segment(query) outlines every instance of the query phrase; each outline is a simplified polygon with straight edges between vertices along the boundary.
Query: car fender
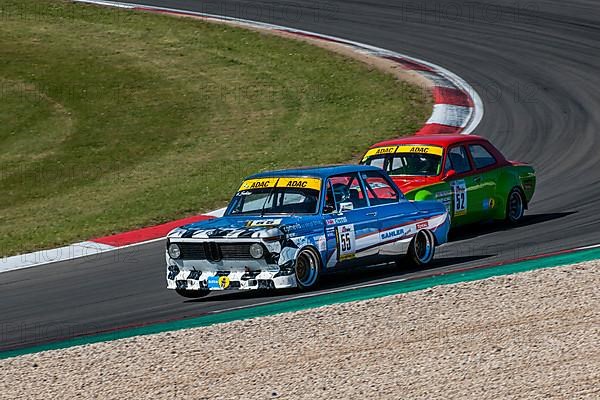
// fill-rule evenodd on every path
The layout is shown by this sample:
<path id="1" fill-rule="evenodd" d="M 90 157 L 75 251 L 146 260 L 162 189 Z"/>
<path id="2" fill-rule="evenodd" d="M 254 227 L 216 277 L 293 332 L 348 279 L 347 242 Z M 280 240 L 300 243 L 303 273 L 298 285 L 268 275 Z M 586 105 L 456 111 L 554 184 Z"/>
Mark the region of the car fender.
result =
<path id="1" fill-rule="evenodd" d="M 528 208 L 528 203 L 532 196 L 528 197 L 523 186 L 521 175 L 521 168 L 530 169 L 533 174 L 533 169 L 528 166 L 518 167 L 512 166 L 508 166 L 501 169 L 497 182 L 496 191 L 494 198 L 495 205 L 494 208 L 493 218 L 497 220 L 503 220 L 506 218 L 507 198 L 512 189 L 516 187 L 525 195 L 525 208 Z"/>

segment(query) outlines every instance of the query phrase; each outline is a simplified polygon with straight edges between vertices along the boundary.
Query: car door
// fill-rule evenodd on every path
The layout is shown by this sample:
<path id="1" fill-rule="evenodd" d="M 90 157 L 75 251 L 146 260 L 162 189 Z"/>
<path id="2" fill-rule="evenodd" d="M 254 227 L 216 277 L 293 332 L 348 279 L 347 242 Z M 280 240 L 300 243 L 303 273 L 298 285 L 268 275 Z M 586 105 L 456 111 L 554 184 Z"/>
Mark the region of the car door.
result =
<path id="1" fill-rule="evenodd" d="M 468 150 L 472 163 L 475 168 L 475 172 L 473 176 L 474 181 L 478 183 L 480 187 L 476 193 L 477 197 L 476 201 L 481 205 L 481 214 L 483 219 L 491 218 L 497 202 L 496 198 L 497 184 L 499 177 L 498 162 L 491 152 L 479 143 L 468 144 Z"/>
<path id="2" fill-rule="evenodd" d="M 375 212 L 378 220 L 379 236 L 379 255 L 383 257 L 386 256 L 397 256 L 406 252 L 406 248 L 411 236 L 415 234 L 406 227 L 412 224 L 417 218 L 418 210 L 411 202 L 407 201 L 397 187 L 382 172 L 376 171 L 365 171 L 360 173 L 361 178 L 363 181 L 371 209 Z"/>
<path id="3" fill-rule="evenodd" d="M 452 222 L 453 226 L 475 222 L 483 218 L 481 201 L 483 198 L 483 189 L 481 177 L 476 175 L 469 156 L 464 145 L 456 145 L 449 148 L 446 157 L 444 168 L 446 175 L 450 170 L 455 172 L 447 181 L 451 187 L 452 195 Z"/>
<path id="4" fill-rule="evenodd" d="M 327 257 L 326 264 L 327 268 L 349 266 L 362 262 L 365 258 L 376 257 L 378 252 L 378 237 L 379 233 L 377 215 L 368 205 L 361 182 L 357 173 L 348 173 L 330 177 L 326 184 L 326 197 L 333 198 L 334 202 L 329 203 L 324 211 L 324 216 L 326 229 Z"/>

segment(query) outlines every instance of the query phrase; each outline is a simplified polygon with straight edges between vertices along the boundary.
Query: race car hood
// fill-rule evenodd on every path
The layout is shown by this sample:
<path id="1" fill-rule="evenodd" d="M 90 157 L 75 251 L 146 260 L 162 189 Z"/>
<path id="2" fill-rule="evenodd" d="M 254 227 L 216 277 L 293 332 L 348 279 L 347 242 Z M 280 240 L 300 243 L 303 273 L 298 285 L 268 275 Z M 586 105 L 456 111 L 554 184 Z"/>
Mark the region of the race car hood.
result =
<path id="1" fill-rule="evenodd" d="M 285 233 L 296 232 L 309 230 L 323 227 L 322 219 L 315 216 L 226 216 L 224 217 L 202 221 L 177 228 L 171 231 L 167 236 L 169 238 L 225 238 L 229 239 L 242 238 L 264 238 L 280 236 Z"/>
<path id="2" fill-rule="evenodd" d="M 422 176 L 393 176 L 392 178 L 393 180 L 403 193 L 406 193 L 413 190 L 426 186 L 437 183 L 441 180 L 436 176 L 432 177 Z"/>

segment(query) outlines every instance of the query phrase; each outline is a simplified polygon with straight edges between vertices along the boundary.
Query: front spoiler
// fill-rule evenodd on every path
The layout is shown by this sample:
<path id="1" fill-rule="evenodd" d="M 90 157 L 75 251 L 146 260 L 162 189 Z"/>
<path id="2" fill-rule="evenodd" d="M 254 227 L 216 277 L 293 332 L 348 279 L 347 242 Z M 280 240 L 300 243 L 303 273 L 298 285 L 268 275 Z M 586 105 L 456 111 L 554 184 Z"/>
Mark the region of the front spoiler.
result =
<path id="1" fill-rule="evenodd" d="M 216 291 L 233 290 L 283 289 L 297 287 L 295 275 L 292 271 L 285 274 L 281 271 L 215 271 L 207 272 L 183 270 L 178 272 L 174 266 L 170 266 L 168 271 L 167 284 L 167 289 L 204 290 Z"/>

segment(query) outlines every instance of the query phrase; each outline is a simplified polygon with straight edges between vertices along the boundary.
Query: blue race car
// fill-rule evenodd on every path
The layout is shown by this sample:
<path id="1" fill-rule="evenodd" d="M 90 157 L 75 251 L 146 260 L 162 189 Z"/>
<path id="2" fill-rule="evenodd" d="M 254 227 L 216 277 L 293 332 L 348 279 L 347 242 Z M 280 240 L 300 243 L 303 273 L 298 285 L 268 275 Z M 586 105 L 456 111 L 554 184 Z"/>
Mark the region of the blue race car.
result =
<path id="1" fill-rule="evenodd" d="M 430 263 L 434 256 L 435 246 L 446 242 L 449 225 L 448 214 L 443 204 L 435 201 L 409 202 L 385 172 L 378 167 L 349 165 L 275 171 L 252 175 L 244 181 L 227 208 L 223 217 L 184 226 L 169 232 L 166 243 L 167 287 L 186 297 L 203 297 L 211 291 L 231 289 L 262 289 L 293 288 L 308 289 L 314 287 L 322 274 L 358 265 L 396 261 L 400 263 L 407 261 L 421 267 Z"/>

